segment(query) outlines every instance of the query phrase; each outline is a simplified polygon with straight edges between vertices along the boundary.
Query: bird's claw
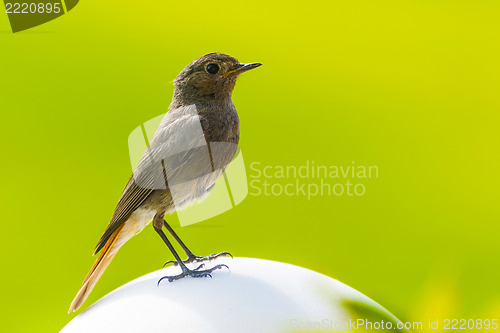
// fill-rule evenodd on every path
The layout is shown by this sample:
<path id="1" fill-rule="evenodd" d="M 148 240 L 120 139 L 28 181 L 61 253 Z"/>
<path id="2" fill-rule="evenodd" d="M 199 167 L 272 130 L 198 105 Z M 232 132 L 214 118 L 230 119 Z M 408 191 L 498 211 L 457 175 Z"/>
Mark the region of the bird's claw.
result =
<path id="1" fill-rule="evenodd" d="M 187 264 L 195 262 L 199 263 L 200 262 L 210 261 L 215 259 L 219 257 L 229 257 L 233 258 L 233 256 L 228 252 L 223 252 L 216 254 L 212 254 L 208 256 L 201 257 L 193 254 L 188 256 L 188 259 L 187 259 L 182 263 Z M 165 267 L 170 264 L 174 264 L 172 265 L 177 266 L 180 264 L 176 261 L 168 261 L 162 266 Z"/>
<path id="2" fill-rule="evenodd" d="M 165 276 L 160 279 L 157 284 L 158 285 L 159 285 L 161 281 L 166 279 L 170 282 L 189 276 L 196 278 L 208 277 L 212 278 L 212 277 L 211 273 L 215 270 L 220 269 L 224 267 L 229 269 L 229 267 L 228 266 L 224 264 L 220 264 L 213 267 L 207 270 L 200 271 L 199 269 L 205 266 L 202 263 L 200 266 L 195 269 L 190 270 L 190 269 L 184 267 L 182 273 L 178 275 L 172 276 Z"/>

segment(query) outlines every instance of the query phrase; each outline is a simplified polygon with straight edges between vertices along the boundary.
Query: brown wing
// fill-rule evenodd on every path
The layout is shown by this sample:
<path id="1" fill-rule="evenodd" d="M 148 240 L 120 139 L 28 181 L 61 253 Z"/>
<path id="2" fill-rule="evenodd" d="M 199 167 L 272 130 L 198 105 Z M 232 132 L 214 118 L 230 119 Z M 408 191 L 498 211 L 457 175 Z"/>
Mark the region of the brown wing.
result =
<path id="1" fill-rule="evenodd" d="M 201 156 L 198 149 L 192 147 L 200 147 L 206 144 L 195 105 L 169 111 L 160 125 L 141 160 L 129 180 L 116 207 L 112 218 L 96 247 L 95 253 L 99 252 L 103 247 L 108 239 L 119 226 L 126 221 L 133 212 L 139 208 L 155 189 L 166 189 L 164 173 L 176 174 L 180 169 L 182 174 L 190 173 L 185 164 L 190 158 L 179 158 L 179 156 L 192 155 Z M 195 166 L 202 163 L 190 163 Z M 164 159 L 172 162 L 163 163 Z M 184 151 L 186 147 L 188 152 Z"/>
<path id="2" fill-rule="evenodd" d="M 138 187 L 134 180 L 134 175 L 132 175 L 129 180 L 119 201 L 116 207 L 112 218 L 108 226 L 97 244 L 94 254 L 98 253 L 105 245 L 108 239 L 119 226 L 126 221 L 131 214 L 142 205 L 142 204 L 149 196 L 152 193 L 153 189 Z"/>

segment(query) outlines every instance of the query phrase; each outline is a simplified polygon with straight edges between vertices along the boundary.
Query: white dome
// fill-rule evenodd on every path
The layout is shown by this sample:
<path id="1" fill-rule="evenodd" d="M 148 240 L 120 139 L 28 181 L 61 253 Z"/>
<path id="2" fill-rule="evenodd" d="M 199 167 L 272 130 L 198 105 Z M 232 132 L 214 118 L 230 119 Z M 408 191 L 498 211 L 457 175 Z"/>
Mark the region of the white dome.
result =
<path id="1" fill-rule="evenodd" d="M 158 279 L 166 275 L 177 275 L 181 269 L 173 266 L 146 275 L 130 282 L 105 296 L 76 317 L 62 329 L 62 333 L 92 332 L 97 333 L 101 332 L 194 333 L 244 333 L 291 332 L 295 330 L 320 330 L 340 328 L 360 319 L 375 321 L 392 322 L 395 329 L 398 320 L 375 302 L 353 289 L 329 277 L 304 268 L 288 264 L 260 259 L 244 258 L 222 258 L 206 263 L 206 267 L 211 267 L 216 264 L 225 263 L 231 270 L 223 269 L 212 272 L 213 278 L 193 278 L 189 277 L 170 283 L 165 279 L 157 286 Z"/>

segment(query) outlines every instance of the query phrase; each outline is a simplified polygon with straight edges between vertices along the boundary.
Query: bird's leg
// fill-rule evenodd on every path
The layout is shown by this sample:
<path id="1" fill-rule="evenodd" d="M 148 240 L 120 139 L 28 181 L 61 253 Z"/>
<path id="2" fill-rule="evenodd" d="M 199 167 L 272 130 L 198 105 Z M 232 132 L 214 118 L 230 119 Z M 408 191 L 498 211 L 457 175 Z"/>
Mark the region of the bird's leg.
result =
<path id="1" fill-rule="evenodd" d="M 191 252 L 178 236 L 175 232 L 168 224 L 166 221 L 162 221 L 165 227 L 184 250 L 188 257 L 188 259 L 183 261 L 184 264 L 195 262 L 200 262 L 209 261 L 217 258 L 223 256 L 232 257 L 231 253 L 226 252 L 222 252 L 217 254 L 212 254 L 208 256 L 202 257 L 194 255 L 192 251 Z M 164 266 L 171 264 L 178 265 L 178 261 L 169 261 L 164 264 Z"/>
<path id="2" fill-rule="evenodd" d="M 157 232 L 168 247 L 174 256 L 182 270 L 181 274 L 173 276 L 164 276 L 158 281 L 158 285 L 162 280 L 166 279 L 170 282 L 180 279 L 184 277 L 189 276 L 197 278 L 202 277 L 212 277 L 210 273 L 211 273 L 215 270 L 220 269 L 224 267 L 228 268 L 228 266 L 223 264 L 217 265 L 207 270 L 200 270 L 205 264 L 201 264 L 198 268 L 192 270 L 187 268 L 183 261 L 182 261 L 172 245 L 164 233 L 160 227 L 160 229 L 154 226 L 155 231 Z"/>

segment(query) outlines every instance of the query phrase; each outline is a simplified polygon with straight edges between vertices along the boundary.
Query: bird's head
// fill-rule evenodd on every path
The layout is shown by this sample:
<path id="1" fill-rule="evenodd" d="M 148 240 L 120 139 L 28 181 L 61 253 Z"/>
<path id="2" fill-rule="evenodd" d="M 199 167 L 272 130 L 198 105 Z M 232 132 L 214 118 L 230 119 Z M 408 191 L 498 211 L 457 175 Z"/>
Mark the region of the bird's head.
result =
<path id="1" fill-rule="evenodd" d="M 237 79 L 240 74 L 246 71 L 257 67 L 261 65 L 260 63 L 251 63 L 245 64 L 241 63 L 236 59 L 228 55 L 220 53 L 210 53 L 197 59 L 187 66 L 183 70 L 173 82 L 176 87 L 174 97 L 178 98 L 190 103 L 194 103 L 197 101 L 230 99 Z"/>

